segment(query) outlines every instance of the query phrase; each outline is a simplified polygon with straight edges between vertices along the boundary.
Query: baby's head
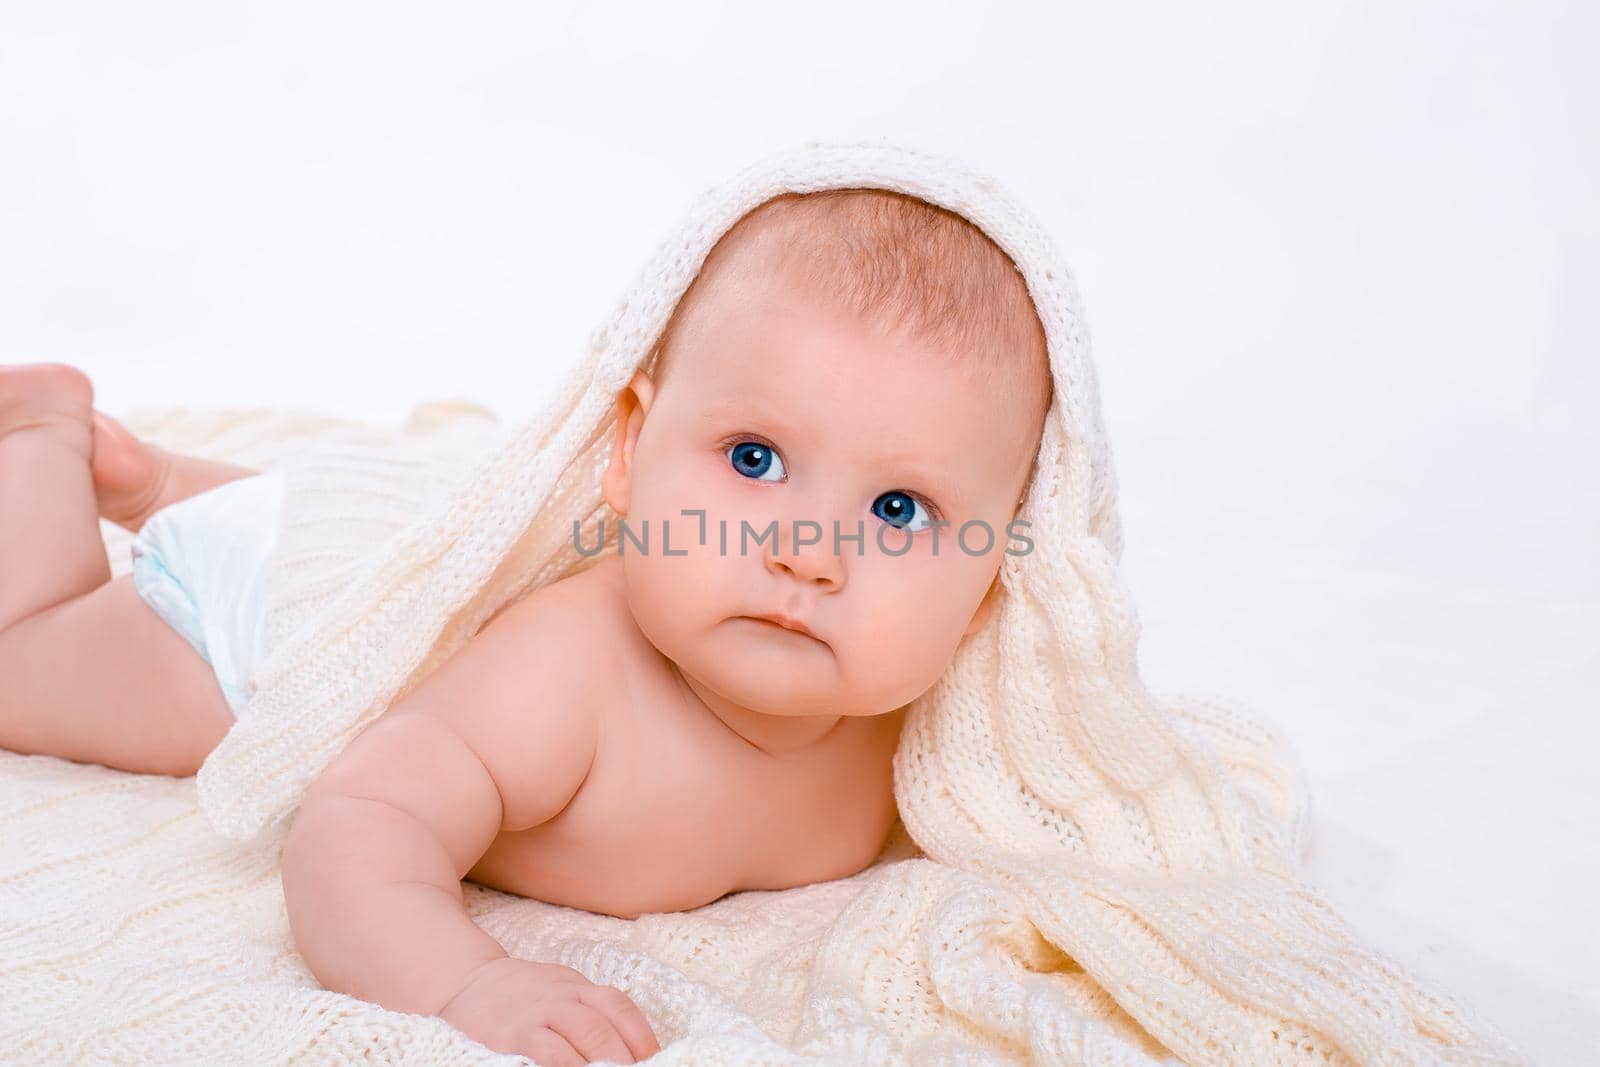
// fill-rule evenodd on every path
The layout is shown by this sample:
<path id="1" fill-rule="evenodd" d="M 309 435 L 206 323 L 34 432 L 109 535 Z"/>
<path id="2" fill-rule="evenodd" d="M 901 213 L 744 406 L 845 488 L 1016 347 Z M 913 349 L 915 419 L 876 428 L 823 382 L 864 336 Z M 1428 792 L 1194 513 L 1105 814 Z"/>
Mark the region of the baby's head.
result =
<path id="1" fill-rule="evenodd" d="M 907 704 L 938 680 L 963 637 L 985 624 L 995 604 L 1002 554 L 1029 547 L 1007 533 L 1031 474 L 1052 389 L 1044 334 L 1022 277 L 1006 254 L 966 219 L 907 195 L 878 190 L 835 190 L 768 200 L 725 232 L 675 310 L 657 345 L 655 362 L 618 394 L 615 449 L 604 479 L 604 497 L 637 536 L 649 520 L 648 552 L 627 541 L 621 552 L 630 608 L 644 635 L 695 686 L 755 712 L 778 716 L 878 715 Z M 768 612 L 786 615 L 808 626 L 814 637 L 751 618 Z M 670 556 L 661 540 L 663 522 L 670 532 Z"/>

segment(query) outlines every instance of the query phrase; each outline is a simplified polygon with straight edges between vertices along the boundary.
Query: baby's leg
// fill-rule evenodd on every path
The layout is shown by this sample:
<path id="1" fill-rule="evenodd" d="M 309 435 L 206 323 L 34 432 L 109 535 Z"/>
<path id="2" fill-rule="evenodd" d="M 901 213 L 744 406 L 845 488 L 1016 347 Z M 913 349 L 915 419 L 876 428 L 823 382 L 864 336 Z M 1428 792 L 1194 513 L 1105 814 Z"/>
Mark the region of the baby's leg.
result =
<path id="1" fill-rule="evenodd" d="M 0 747 L 144 773 L 184 776 L 193 775 L 234 721 L 210 665 L 137 594 L 131 576 L 124 576 L 27 618 L 0 632 Z"/>
<path id="2" fill-rule="evenodd" d="M 191 775 L 232 723 L 232 715 L 208 664 L 137 596 L 130 576 L 109 581 L 110 570 L 99 531 L 94 487 L 90 473 L 92 385 L 80 371 L 58 364 L 0 367 L 0 747 L 151 773 Z"/>
<path id="3" fill-rule="evenodd" d="M 96 410 L 93 416 L 93 441 L 91 471 L 99 516 L 136 533 L 151 515 L 166 506 L 236 479 L 260 473 L 253 469 L 197 456 L 168 452 L 153 443 L 140 440 L 110 416 Z"/>

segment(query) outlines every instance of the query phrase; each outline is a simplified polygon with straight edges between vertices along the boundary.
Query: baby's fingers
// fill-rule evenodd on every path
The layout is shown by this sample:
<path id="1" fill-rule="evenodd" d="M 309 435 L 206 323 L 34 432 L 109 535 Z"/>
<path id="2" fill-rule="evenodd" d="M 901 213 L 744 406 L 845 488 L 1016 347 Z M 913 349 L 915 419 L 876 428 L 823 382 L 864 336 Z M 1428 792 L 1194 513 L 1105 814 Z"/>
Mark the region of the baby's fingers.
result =
<path id="1" fill-rule="evenodd" d="M 588 1058 L 578 1053 L 562 1035 L 546 1027 L 540 1027 L 514 1046 L 503 1048 L 492 1046 L 498 1050 L 526 1056 L 540 1067 L 588 1067 Z"/>
<path id="2" fill-rule="evenodd" d="M 543 1025 L 563 1037 L 588 1062 L 607 1060 L 621 1064 L 633 1064 L 635 1060 L 609 1016 L 600 1010 L 579 1001 L 567 1001 L 551 1008 Z"/>
<path id="3" fill-rule="evenodd" d="M 640 1009 L 624 992 L 612 986 L 590 984 L 577 991 L 580 1001 L 606 1015 L 625 1042 L 635 1061 L 646 1059 L 658 1052 L 660 1047 L 648 1022 Z"/>

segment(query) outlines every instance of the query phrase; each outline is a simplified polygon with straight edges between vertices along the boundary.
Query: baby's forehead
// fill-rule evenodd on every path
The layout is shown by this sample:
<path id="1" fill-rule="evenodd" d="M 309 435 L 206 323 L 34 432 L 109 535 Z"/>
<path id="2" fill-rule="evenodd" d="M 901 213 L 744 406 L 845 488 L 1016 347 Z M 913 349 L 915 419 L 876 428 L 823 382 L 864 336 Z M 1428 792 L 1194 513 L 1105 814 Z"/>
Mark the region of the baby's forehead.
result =
<path id="1" fill-rule="evenodd" d="M 852 312 L 825 307 L 805 293 L 779 288 L 760 293 L 746 290 L 747 300 L 728 306 L 725 314 L 709 318 L 682 355 L 684 363 L 663 390 L 662 399 L 675 414 L 669 417 L 693 434 L 721 440 L 738 432 L 764 437 L 799 471 L 866 469 L 889 476 L 897 470 L 945 502 L 987 499 L 993 486 L 1009 483 L 1037 447 L 1037 429 L 1012 397 L 1022 384 L 994 378 L 1019 372 L 1001 367 L 999 372 L 911 332 L 866 328 Z"/>
<path id="2" fill-rule="evenodd" d="M 884 332 L 917 339 L 928 358 L 917 372 L 920 378 L 943 372 L 961 388 L 980 390 L 977 399 L 1026 423 L 1040 424 L 1051 395 L 1049 361 L 1043 328 L 1024 279 L 1009 256 L 975 224 L 955 213 L 906 194 L 881 190 L 849 189 L 773 198 L 741 218 L 713 247 L 696 279 L 675 309 L 658 345 L 658 365 L 663 371 L 678 358 L 678 332 L 693 319 L 691 349 L 741 305 L 781 289 L 795 306 L 815 305 L 819 314 L 843 309 Z M 849 378 L 852 368 L 841 362 L 832 371 L 838 378 Z"/>

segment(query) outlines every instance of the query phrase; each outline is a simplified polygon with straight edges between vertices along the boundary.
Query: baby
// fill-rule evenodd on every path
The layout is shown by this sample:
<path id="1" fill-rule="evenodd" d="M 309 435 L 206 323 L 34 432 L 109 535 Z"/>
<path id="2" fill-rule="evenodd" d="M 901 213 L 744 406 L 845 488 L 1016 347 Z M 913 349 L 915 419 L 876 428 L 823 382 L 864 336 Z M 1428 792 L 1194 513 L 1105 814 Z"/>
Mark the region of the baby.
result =
<path id="1" fill-rule="evenodd" d="M 321 984 L 399 1011 L 438 1015 L 486 1046 L 561 1067 L 603 1058 L 630 1064 L 658 1051 L 653 1032 L 631 999 L 570 969 L 512 957 L 464 911 L 461 879 L 550 902 L 623 917 L 699 907 L 733 891 L 792 887 L 856 874 L 876 858 L 897 815 L 891 763 L 907 706 L 939 678 L 965 636 L 984 626 L 996 604 L 1003 553 L 1020 551 L 1013 520 L 1031 472 L 1052 390 L 1044 334 L 1021 276 L 1004 252 L 962 217 L 897 192 L 837 190 L 775 197 L 725 232 L 668 322 L 649 363 L 616 395 L 615 442 L 601 492 L 635 536 L 611 532 L 592 564 L 511 604 L 355 738 L 304 795 L 284 842 L 282 876 L 294 942 Z M 157 449 L 94 410 L 91 382 L 73 367 L 39 363 L 0 369 L 0 746 L 150 773 L 192 775 L 234 720 L 208 662 L 141 600 L 128 575 L 111 581 L 97 518 L 135 529 L 164 506 L 257 472 Z M 641 807 L 635 797 L 673 796 L 671 808 Z"/>

